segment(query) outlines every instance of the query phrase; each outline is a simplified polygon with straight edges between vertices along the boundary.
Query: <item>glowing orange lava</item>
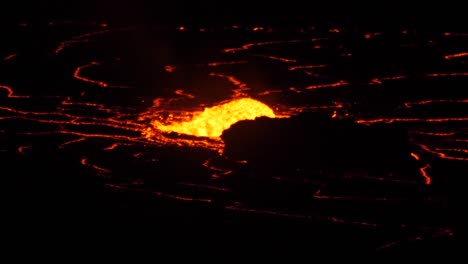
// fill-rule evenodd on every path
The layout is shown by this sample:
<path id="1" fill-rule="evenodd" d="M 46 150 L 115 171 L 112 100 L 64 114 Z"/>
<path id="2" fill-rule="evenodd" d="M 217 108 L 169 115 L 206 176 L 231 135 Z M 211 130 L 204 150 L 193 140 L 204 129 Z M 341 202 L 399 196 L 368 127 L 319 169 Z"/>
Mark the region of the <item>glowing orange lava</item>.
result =
<path id="1" fill-rule="evenodd" d="M 273 110 L 266 105 L 260 102 L 250 98 L 241 98 L 222 104 L 207 108 L 201 113 L 195 116 L 189 121 L 173 123 L 168 125 L 165 125 L 157 121 L 153 121 L 153 126 L 162 131 L 167 132 L 174 132 L 191 135 L 216 138 L 220 136 L 224 130 L 229 128 L 233 124 L 241 120 L 252 120 L 258 117 L 265 116 L 274 118 L 275 116 Z"/>
<path id="2" fill-rule="evenodd" d="M 464 37 L 468 36 L 468 33 L 452 32 L 444 32 L 443 35 L 446 36 L 459 36 Z"/>
<path id="3" fill-rule="evenodd" d="M 445 56 L 443 57 L 448 60 L 451 59 L 463 57 L 468 56 L 468 52 L 460 52 L 462 53 L 449 54 Z"/>
<path id="4" fill-rule="evenodd" d="M 342 80 L 339 81 L 334 83 L 320 84 L 307 86 L 305 89 L 310 90 L 324 88 L 336 87 L 345 86 L 349 84 L 346 81 Z"/>
<path id="5" fill-rule="evenodd" d="M 297 60 L 293 59 L 284 58 L 280 57 L 267 55 L 256 54 L 253 56 L 262 57 L 260 58 L 265 58 L 273 60 L 275 60 L 288 63 L 297 62 Z"/>
<path id="6" fill-rule="evenodd" d="M 417 154 L 413 153 L 409 154 L 416 160 L 420 160 L 420 158 Z"/>
<path id="7" fill-rule="evenodd" d="M 124 85 L 112 85 L 105 82 L 104 81 L 96 80 L 86 77 L 82 76 L 82 71 L 88 68 L 96 67 L 101 65 L 101 63 L 94 61 L 90 62 L 90 63 L 83 65 L 77 67 L 74 72 L 73 77 L 78 80 L 89 83 L 97 85 L 104 88 L 132 88 L 132 87 Z"/>
<path id="8" fill-rule="evenodd" d="M 243 60 L 241 61 L 234 61 L 218 62 L 211 62 L 207 64 L 207 66 L 214 67 L 226 65 L 244 64 L 248 63 L 248 61 Z"/>
<path id="9" fill-rule="evenodd" d="M 420 168 L 419 170 L 422 176 L 424 177 L 426 185 L 430 185 L 432 181 L 431 178 L 426 171 L 426 170 L 430 168 L 430 166 L 431 165 L 427 164 L 425 166 Z"/>
<path id="10" fill-rule="evenodd" d="M 325 38 L 312 38 L 314 39 L 306 40 L 290 40 L 272 41 L 262 42 L 250 43 L 246 44 L 239 48 L 232 48 L 224 49 L 225 54 L 226 53 L 233 53 L 244 50 L 247 50 L 253 47 L 263 46 L 268 45 L 275 45 L 291 43 L 300 43 L 308 41 L 312 42 L 327 39 Z"/>
<path id="11" fill-rule="evenodd" d="M 292 71 L 300 69 L 304 69 L 319 68 L 323 68 L 328 66 L 324 64 L 318 64 L 316 65 L 307 65 L 293 66 L 288 68 L 288 70 Z"/>
<path id="12" fill-rule="evenodd" d="M 22 96 L 14 95 L 14 93 L 13 89 L 9 86 L 4 85 L 0 84 L 0 89 L 3 89 L 7 91 L 7 97 L 12 98 L 29 98 L 29 96 Z"/>

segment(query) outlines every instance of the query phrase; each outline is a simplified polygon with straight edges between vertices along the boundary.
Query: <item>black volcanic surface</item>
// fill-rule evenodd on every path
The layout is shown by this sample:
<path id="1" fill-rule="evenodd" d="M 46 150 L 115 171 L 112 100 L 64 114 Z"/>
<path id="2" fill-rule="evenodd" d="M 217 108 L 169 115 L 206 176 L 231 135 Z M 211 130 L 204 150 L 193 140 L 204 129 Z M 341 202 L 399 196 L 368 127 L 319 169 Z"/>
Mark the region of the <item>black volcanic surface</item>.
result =
<path id="1" fill-rule="evenodd" d="M 314 113 L 303 113 L 289 118 L 273 118 L 262 117 L 255 120 L 246 120 L 238 122 L 223 132 L 221 137 L 225 143 L 224 155 L 237 160 L 246 160 L 250 163 L 263 167 L 288 166 L 304 169 L 316 168 L 321 169 L 349 170 L 363 168 L 385 168 L 405 165 L 411 162 L 411 150 L 407 130 L 402 127 L 398 127 L 394 125 L 382 124 L 371 126 L 357 124 L 351 119 L 333 119 L 322 114 Z"/>
<path id="2" fill-rule="evenodd" d="M 357 254 L 413 254 L 417 256 L 453 253 L 466 221 L 463 215 L 467 153 L 467 35 L 459 7 L 448 21 L 416 8 L 426 19 L 418 21 L 405 5 L 386 3 L 383 10 L 377 4 L 348 16 L 341 16 L 352 11 L 330 3 L 317 6 L 310 12 L 299 3 L 247 9 L 242 4 L 229 9 L 206 2 L 180 6 L 178 1 L 156 9 L 149 8 L 149 4 L 125 1 L 109 6 L 110 1 L 101 1 L 38 3 L 16 9 L 1 17 L 0 68 L 0 154 L 3 190 L 7 194 L 6 207 L 2 214 L 13 237 L 24 240 L 39 232 L 41 240 L 56 231 L 72 239 L 70 233 L 86 231 L 88 241 L 98 235 L 131 233 L 146 241 L 167 242 L 166 238 L 181 241 L 208 238 L 212 245 L 219 245 L 231 255 L 237 248 L 225 247 L 224 241 L 253 242 L 255 250 L 266 241 L 273 242 L 280 253 L 293 246 L 313 260 L 331 250 L 335 256 L 350 250 Z M 223 141 L 161 132 L 151 122 L 172 120 L 237 97 L 250 97 L 268 105 L 279 115 L 293 117 L 239 122 L 223 133 Z M 222 9 L 215 13 L 205 10 L 206 6 Z M 155 133 L 146 138 L 147 130 Z"/>

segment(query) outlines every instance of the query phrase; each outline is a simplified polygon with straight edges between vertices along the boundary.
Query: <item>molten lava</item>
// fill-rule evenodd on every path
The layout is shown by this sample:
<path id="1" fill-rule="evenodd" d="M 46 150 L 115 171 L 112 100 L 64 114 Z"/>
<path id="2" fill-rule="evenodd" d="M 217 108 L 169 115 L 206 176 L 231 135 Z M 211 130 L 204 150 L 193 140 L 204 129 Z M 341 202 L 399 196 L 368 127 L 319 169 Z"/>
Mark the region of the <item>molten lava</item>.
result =
<path id="1" fill-rule="evenodd" d="M 174 123 L 166 125 L 154 120 L 153 125 L 158 129 L 165 132 L 175 132 L 183 134 L 187 134 L 196 136 L 211 137 L 215 138 L 221 136 L 222 132 L 233 124 L 241 120 L 252 120 L 258 117 L 265 116 L 274 118 L 275 116 L 273 110 L 266 105 L 260 102 L 250 98 L 242 98 L 208 108 L 198 115 L 194 116 L 191 120 L 183 122 Z"/>

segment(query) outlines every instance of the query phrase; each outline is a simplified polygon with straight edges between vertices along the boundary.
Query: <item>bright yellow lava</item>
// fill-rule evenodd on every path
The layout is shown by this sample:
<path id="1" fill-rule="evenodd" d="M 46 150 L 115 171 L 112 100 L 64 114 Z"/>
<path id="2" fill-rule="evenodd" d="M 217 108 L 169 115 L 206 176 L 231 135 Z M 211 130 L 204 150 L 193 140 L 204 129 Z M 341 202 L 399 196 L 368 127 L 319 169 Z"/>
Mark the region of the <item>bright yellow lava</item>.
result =
<path id="1" fill-rule="evenodd" d="M 190 121 L 175 123 L 164 125 L 158 122 L 154 122 L 153 124 L 158 129 L 165 132 L 175 132 L 183 134 L 187 134 L 196 136 L 211 137 L 215 138 L 221 136 L 222 132 L 227 129 L 233 124 L 241 120 L 252 120 L 258 117 L 265 116 L 273 118 L 275 117 L 273 110 L 266 105 L 260 102 L 250 98 L 242 98 L 208 108 L 198 115 L 194 116 Z"/>

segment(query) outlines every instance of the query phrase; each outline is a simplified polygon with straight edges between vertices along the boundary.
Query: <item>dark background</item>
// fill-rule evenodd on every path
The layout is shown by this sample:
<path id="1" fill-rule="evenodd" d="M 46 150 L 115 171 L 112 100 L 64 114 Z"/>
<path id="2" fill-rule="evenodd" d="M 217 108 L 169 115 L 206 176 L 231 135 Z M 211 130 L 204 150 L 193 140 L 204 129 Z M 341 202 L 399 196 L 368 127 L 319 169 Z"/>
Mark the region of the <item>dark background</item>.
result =
<path id="1" fill-rule="evenodd" d="M 428 1 L 302 1 L 298 0 L 278 1 L 166 1 L 119 0 L 35 1 L 18 0 L 0 3 L 0 26 L 16 25 L 20 23 L 40 23 L 57 20 L 88 21 L 107 22 L 114 25 L 229 25 L 233 23 L 259 25 L 324 25 L 328 27 L 355 27 L 362 31 L 369 29 L 383 30 L 410 27 L 436 32 L 441 30 L 466 32 L 466 15 L 460 3 Z M 4 164 L 13 164 L 17 162 L 30 165 L 20 167 L 19 174 L 29 175 L 30 169 L 49 173 L 47 180 L 32 175 L 24 181 L 30 181 L 31 190 L 22 186 L 21 194 L 26 193 L 25 197 L 13 196 L 21 202 L 12 203 L 14 210 L 14 222 L 19 223 L 16 219 L 26 220 L 17 225 L 26 233 L 30 230 L 41 231 L 48 235 L 62 225 L 66 225 L 66 230 L 79 230 L 86 228 L 90 230 L 99 230 L 99 234 L 106 230 L 117 233 L 125 230 L 153 238 L 158 237 L 153 234 L 159 232 L 167 233 L 165 237 L 190 237 L 196 240 L 207 236 L 217 240 L 244 239 L 252 240 L 252 236 L 245 237 L 249 230 L 238 231 L 232 227 L 242 229 L 244 223 L 258 223 L 258 226 L 252 224 L 246 225 L 251 229 L 256 231 L 257 238 L 272 237 L 274 241 L 281 241 L 288 245 L 295 239 L 295 245 L 301 244 L 300 240 L 310 239 L 309 232 L 304 232 L 304 226 L 311 228 L 308 224 L 286 220 L 265 225 L 264 219 L 229 216 L 225 218 L 223 208 L 208 209 L 191 205 L 153 201 L 143 194 L 128 194 L 124 192 L 115 193 L 95 183 L 95 179 L 90 176 L 86 178 L 81 173 L 82 167 L 75 162 L 65 163 L 52 169 L 33 157 L 18 161 L 14 155 Z M 188 220 L 196 224 L 189 225 L 182 221 L 176 223 L 172 217 L 161 217 L 180 211 L 185 212 Z M 68 188 L 52 192 L 37 187 L 45 186 L 58 179 L 56 185 L 62 185 L 64 180 L 69 184 Z M 36 154 L 49 160 L 60 160 L 61 156 L 55 152 Z M 337 247 L 334 240 L 326 241 L 318 239 L 315 241 L 328 249 Z M 158 206 L 158 212 L 141 209 Z M 426 245 L 419 245 L 421 253 L 427 251 Z M 221 229 L 214 228 L 219 222 L 223 224 Z M 62 177 L 71 171 L 73 177 Z M 89 200 L 83 198 L 84 189 Z M 277 227 L 289 227 L 280 231 Z M 70 237 L 70 231 L 63 234 Z M 67 201 L 68 205 L 62 205 L 63 201 Z M 18 167 L 11 165 L 13 171 Z M 76 178 L 82 185 L 76 184 Z M 168 225 L 176 228 L 169 229 Z"/>
<path id="2" fill-rule="evenodd" d="M 411 26 L 430 29 L 439 28 L 462 28 L 466 27 L 465 13 L 459 1 L 404 1 L 340 1 L 336 0 L 322 1 L 307 0 L 271 1 L 188 1 L 108 0 L 57 1 L 59 0 L 33 1 L 20 0 L 8 2 L 2 1 L 0 8 L 2 15 L 0 21 L 8 22 L 60 19 L 90 19 L 105 20 L 115 24 L 144 24 L 148 23 L 163 24 L 186 23 L 220 24 L 229 23 L 266 23 L 283 25 L 288 24 L 334 23 L 338 26 L 382 27 Z"/>

